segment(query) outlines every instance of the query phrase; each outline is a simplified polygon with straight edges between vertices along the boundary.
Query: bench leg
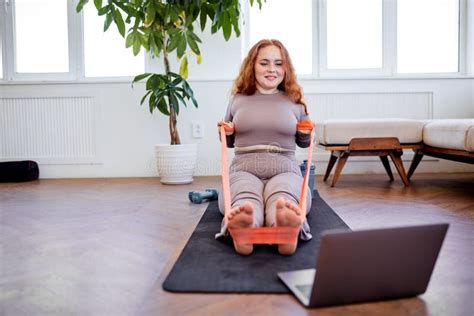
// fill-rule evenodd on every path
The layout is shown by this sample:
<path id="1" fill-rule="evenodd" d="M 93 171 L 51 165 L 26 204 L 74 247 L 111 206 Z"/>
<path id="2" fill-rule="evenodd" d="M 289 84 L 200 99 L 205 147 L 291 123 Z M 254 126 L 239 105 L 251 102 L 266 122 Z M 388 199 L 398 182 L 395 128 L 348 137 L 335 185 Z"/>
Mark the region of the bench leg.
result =
<path id="1" fill-rule="evenodd" d="M 336 167 L 334 175 L 333 175 L 331 187 L 334 187 L 337 181 L 346 162 L 350 154 L 349 152 L 343 152 L 339 157 Z"/>
<path id="2" fill-rule="evenodd" d="M 410 179 L 416 169 L 418 165 L 421 161 L 423 157 L 424 156 L 422 152 L 418 150 L 415 150 L 415 154 L 411 163 L 407 176 L 408 179 Z"/>
<path id="3" fill-rule="evenodd" d="M 379 156 L 380 160 L 381 160 L 384 167 L 390 179 L 390 181 L 394 181 L 393 175 L 392 173 L 388 159 L 386 155 L 382 156 Z"/>
<path id="4" fill-rule="evenodd" d="M 396 151 L 390 151 L 389 154 L 390 155 L 401 178 L 405 186 L 409 186 L 409 181 L 406 175 L 404 167 L 400 157 L 401 157 L 401 153 L 400 153 Z"/>
<path id="5" fill-rule="evenodd" d="M 331 151 L 331 155 L 330 158 L 326 171 L 324 178 L 324 180 L 325 182 L 328 178 L 331 172 L 333 167 L 336 162 L 338 157 L 336 153 L 333 151 Z"/>

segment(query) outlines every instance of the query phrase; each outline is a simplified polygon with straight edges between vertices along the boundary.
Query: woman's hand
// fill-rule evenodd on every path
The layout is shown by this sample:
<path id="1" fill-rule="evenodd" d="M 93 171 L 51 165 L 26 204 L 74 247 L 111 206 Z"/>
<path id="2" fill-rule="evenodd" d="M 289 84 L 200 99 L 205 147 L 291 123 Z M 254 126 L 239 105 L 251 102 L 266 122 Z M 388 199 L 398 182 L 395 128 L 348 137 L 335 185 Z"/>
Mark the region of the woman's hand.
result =
<path id="1" fill-rule="evenodd" d="M 232 135 L 235 131 L 234 124 L 233 122 L 226 122 L 222 120 L 217 123 L 218 129 L 220 134 L 220 127 L 223 126 L 224 126 L 225 131 L 227 136 L 228 136 Z"/>
<path id="2" fill-rule="evenodd" d="M 297 132 L 299 132 L 305 134 L 310 134 L 314 127 L 314 123 L 310 120 L 306 120 L 302 121 L 299 121 L 297 124 Z"/>

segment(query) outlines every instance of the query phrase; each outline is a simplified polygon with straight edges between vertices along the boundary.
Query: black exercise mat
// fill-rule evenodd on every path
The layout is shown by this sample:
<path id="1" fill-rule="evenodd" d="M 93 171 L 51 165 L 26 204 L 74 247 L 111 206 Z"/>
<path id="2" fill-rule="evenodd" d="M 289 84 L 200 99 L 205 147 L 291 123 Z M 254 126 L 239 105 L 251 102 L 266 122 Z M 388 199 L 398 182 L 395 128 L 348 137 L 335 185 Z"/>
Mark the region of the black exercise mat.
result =
<path id="1" fill-rule="evenodd" d="M 283 256 L 278 253 L 277 246 L 255 245 L 253 253 L 249 256 L 241 256 L 235 252 L 232 241 L 230 237 L 222 241 L 214 239 L 214 235 L 220 230 L 222 216 L 218 209 L 217 201 L 211 202 L 162 286 L 166 290 L 174 292 L 253 293 L 289 293 L 287 289 L 278 279 L 277 272 L 310 268 L 314 268 L 319 250 L 320 238 L 322 231 L 330 229 L 350 229 L 347 225 L 325 202 L 315 190 L 311 211 L 307 216 L 313 238 L 309 241 L 300 241 L 296 252 L 291 256 Z"/>

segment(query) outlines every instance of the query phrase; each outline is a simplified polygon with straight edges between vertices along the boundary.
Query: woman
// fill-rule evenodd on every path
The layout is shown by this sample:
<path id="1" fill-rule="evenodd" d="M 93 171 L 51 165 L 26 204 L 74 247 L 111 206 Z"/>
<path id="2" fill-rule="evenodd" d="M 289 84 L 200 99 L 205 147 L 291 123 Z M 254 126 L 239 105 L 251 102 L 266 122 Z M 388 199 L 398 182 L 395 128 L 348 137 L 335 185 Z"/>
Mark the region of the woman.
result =
<path id="1" fill-rule="evenodd" d="M 287 50 L 279 40 L 261 40 L 251 48 L 242 65 L 232 91 L 233 96 L 227 109 L 224 121 L 219 122 L 218 126 L 225 125 L 228 147 L 235 149 L 235 157 L 231 165 L 229 174 L 230 180 L 231 204 L 232 209 L 228 218 L 228 227 L 233 228 L 271 226 L 282 226 L 301 227 L 300 238 L 304 240 L 311 239 L 308 222 L 301 219 L 301 212 L 307 213 L 311 206 L 311 192 L 307 194 L 307 210 L 301 210 L 298 206 L 303 178 L 295 158 L 296 145 L 308 148 L 311 140 L 309 128 L 297 127 L 299 121 L 309 120 L 307 106 L 303 100 L 301 88 L 297 83 L 296 75 Z M 235 250 L 241 255 L 250 255 L 253 250 L 253 244 L 238 244 L 234 243 Z M 297 244 L 277 245 L 280 254 L 289 255 L 295 252 Z M 223 222 L 221 232 L 216 234 L 216 238 L 227 235 L 227 228 Z M 219 199 L 220 211 L 224 214 L 223 198 L 221 193 Z"/>

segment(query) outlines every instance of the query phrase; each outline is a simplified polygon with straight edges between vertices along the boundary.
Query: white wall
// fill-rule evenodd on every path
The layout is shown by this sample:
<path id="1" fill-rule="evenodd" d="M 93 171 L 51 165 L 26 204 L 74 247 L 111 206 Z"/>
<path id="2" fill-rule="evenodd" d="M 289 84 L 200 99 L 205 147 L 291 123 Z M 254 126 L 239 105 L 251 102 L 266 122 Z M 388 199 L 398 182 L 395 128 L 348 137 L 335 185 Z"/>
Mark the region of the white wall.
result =
<path id="1" fill-rule="evenodd" d="M 139 103 L 143 92 L 143 84 L 137 84 L 133 87 L 128 83 L 100 83 L 8 84 L 0 85 L 0 98 L 17 98 L 55 96 L 86 96 L 93 97 L 98 110 L 95 118 L 97 151 L 96 157 L 87 163 L 66 162 L 60 163 L 40 163 L 40 169 L 42 178 L 156 176 L 156 169 L 154 165 L 154 144 L 169 142 L 167 117 L 157 113 L 150 115 L 146 106 L 140 107 Z M 240 39 L 234 39 L 227 43 L 223 40 L 222 35 L 211 36 L 203 36 L 203 63 L 197 67 L 192 60 L 190 66 L 190 81 L 199 104 L 199 110 L 190 105 L 179 114 L 178 126 L 182 142 L 187 143 L 191 142 L 199 144 L 197 175 L 219 175 L 219 143 L 217 134 L 216 123 L 224 115 L 233 79 L 236 75 L 241 61 L 241 50 Z M 431 93 L 431 118 L 474 118 L 474 79 L 470 79 L 390 79 L 368 80 L 331 80 L 309 79 L 301 80 L 304 91 L 314 101 L 310 106 L 310 112 L 316 112 L 318 94 L 371 93 Z M 428 159 L 420 164 L 418 172 L 443 172 L 474 171 L 471 165 L 440 160 Z M 367 159 L 350 159 L 343 173 L 385 173 L 379 160 Z M 205 138 L 193 139 L 191 135 L 191 124 L 196 121 L 203 122 L 205 129 Z M 321 174 L 326 166 L 328 153 L 317 150 L 315 157 L 317 164 L 317 172 Z M 0 141 L 9 141 L 4 135 L 0 135 Z M 300 151 L 297 157 L 304 158 L 305 152 Z M 408 160 L 412 157 L 408 151 L 404 156 Z M 356 116 L 358 109 L 354 107 L 352 114 Z M 154 69 L 160 69 L 161 65 L 157 64 Z M 34 159 L 37 157 L 17 157 Z M 47 162 L 40 157 L 39 162 Z M 405 117 L 412 117 L 409 112 Z M 410 161 L 405 161 L 407 168 Z M 10 120 L 7 116 L 2 120 Z M 321 118 L 313 117 L 316 121 Z M 2 147 L 0 143 L 0 156 Z"/>

